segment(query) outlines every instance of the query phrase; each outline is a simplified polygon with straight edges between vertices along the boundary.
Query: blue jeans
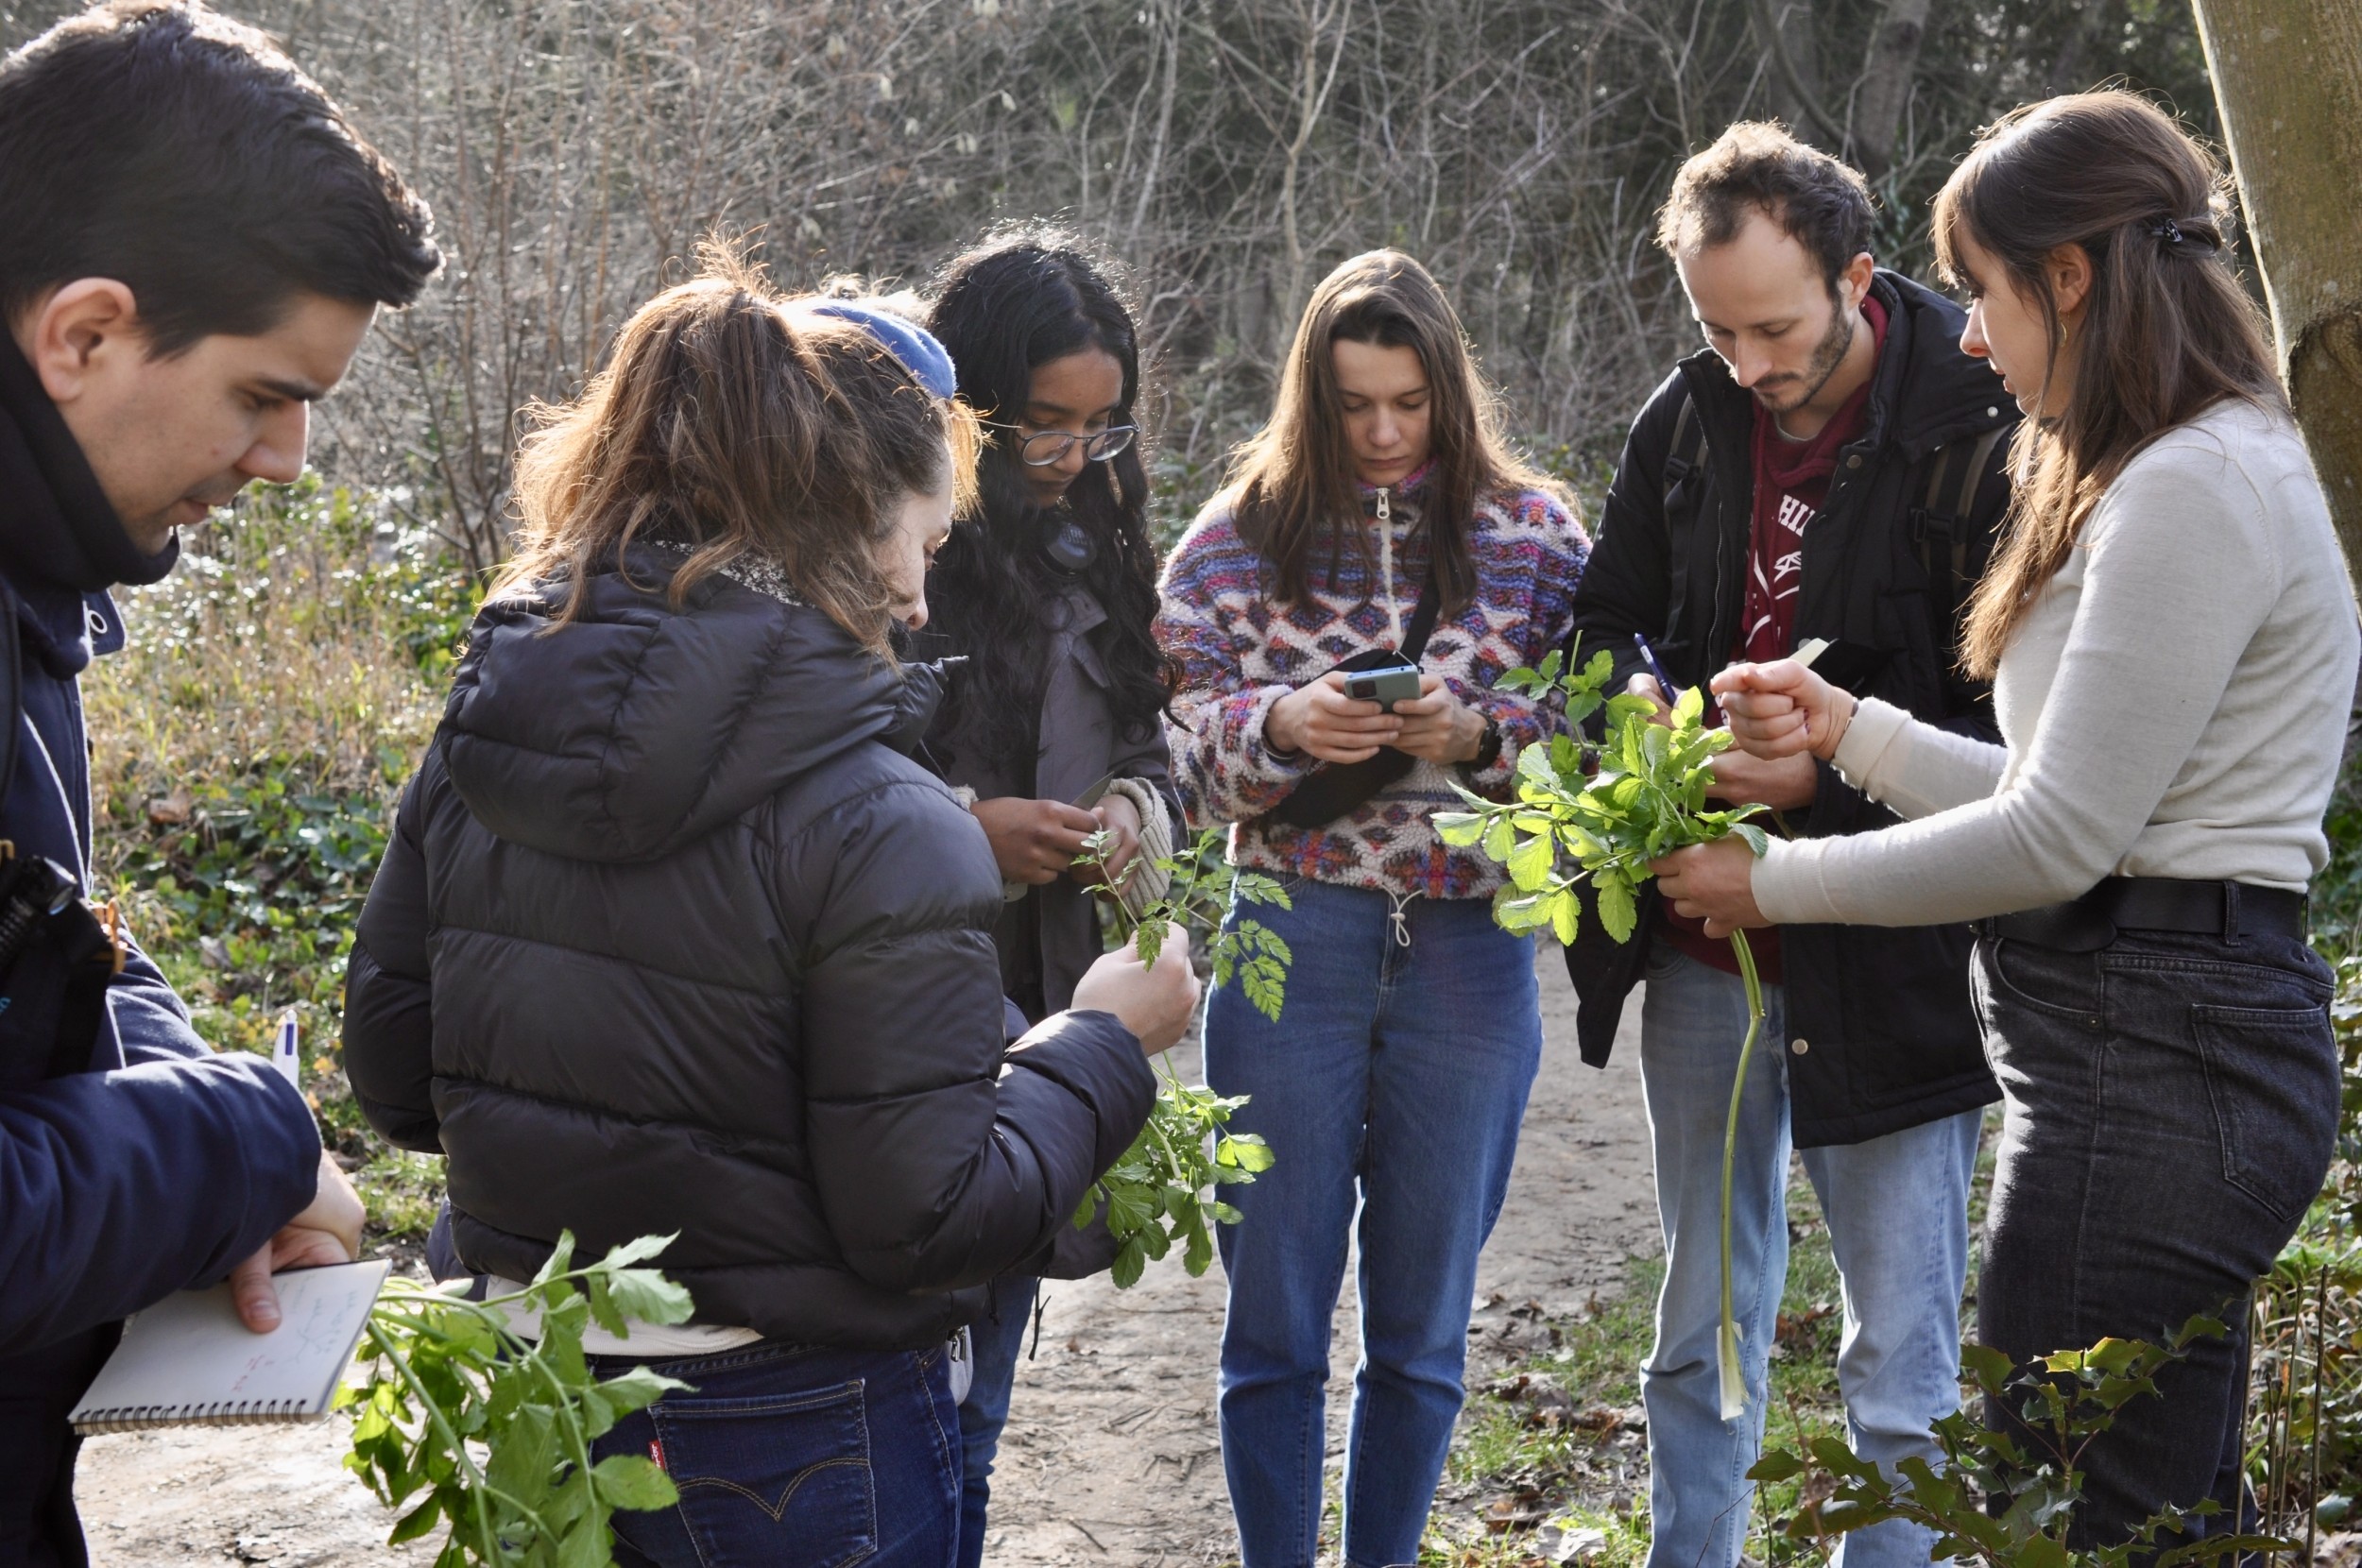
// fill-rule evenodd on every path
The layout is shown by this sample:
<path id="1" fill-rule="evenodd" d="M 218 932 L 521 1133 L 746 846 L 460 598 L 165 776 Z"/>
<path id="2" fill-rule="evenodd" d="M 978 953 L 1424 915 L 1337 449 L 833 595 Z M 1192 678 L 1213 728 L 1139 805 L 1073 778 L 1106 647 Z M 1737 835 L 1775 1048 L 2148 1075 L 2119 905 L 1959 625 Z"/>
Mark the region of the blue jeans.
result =
<path id="1" fill-rule="evenodd" d="M 1242 1218 L 1218 1234 L 1229 1287 L 1221 1356 L 1219 1429 L 1245 1568 L 1312 1568 L 1323 1508 L 1324 1408 L 1331 1329 L 1351 1238 L 1359 1241 L 1361 1342 L 1344 1465 L 1344 1551 L 1352 1568 L 1413 1561 L 1463 1395 L 1462 1379 L 1478 1254 L 1504 1199 L 1523 1109 L 1538 1065 L 1541 1035 L 1532 941 L 1499 931 L 1485 899 L 1394 903 L 1386 894 L 1302 881 L 1290 888 L 1293 911 L 1252 910 L 1293 949 L 1280 1022 L 1266 1021 L 1232 984 L 1211 1000 L 1205 1052 L 1207 1082 L 1221 1094 L 1252 1096 L 1230 1125 L 1266 1138 L 1276 1161 L 1255 1184 L 1223 1189 Z"/>
<path id="2" fill-rule="evenodd" d="M 2159 1508 L 2216 1500 L 2223 1511 L 2191 1525 L 2192 1537 L 2252 1523 L 2241 1483 L 2248 1369 L 2247 1292 L 2292 1236 L 2331 1164 L 2338 1113 L 2341 1071 L 2329 1012 L 2334 972 L 2299 938 L 2124 931 L 2100 952 L 2067 952 L 1990 936 L 1977 946 L 1975 988 L 2005 1109 L 1978 1292 L 1978 1338 L 2024 1363 L 2112 1336 L 2162 1342 L 2191 1315 L 2214 1314 L 2232 1329 L 2157 1374 L 2158 1394 L 2123 1405 L 2110 1428 L 2080 1451 L 2085 1487 L 2067 1539 L 2081 1550 L 2120 1543 Z M 1988 1423 L 2013 1425 L 2008 1410 L 1987 1409 Z"/>
<path id="3" fill-rule="evenodd" d="M 1748 1019 L 1742 982 L 1658 942 L 1646 973 L 1641 1063 L 1667 1259 L 1652 1348 L 1640 1374 L 1651 1462 L 1652 1568 L 1730 1568 L 1739 1560 L 1754 1492 L 1744 1474 L 1760 1455 L 1766 1405 L 1768 1349 L 1773 1339 L 1789 1259 L 1786 1200 L 1790 1150 L 1782 988 L 1764 987 L 1767 1015 L 1741 1108 L 1732 1195 L 1733 1284 L 1749 1405 L 1744 1418 L 1725 1423 L 1719 1415 L 1720 1167 L 1731 1088 Z M 1838 1368 L 1855 1453 L 1886 1465 L 1915 1455 L 1936 1460 L 1930 1423 L 1958 1408 L 1959 1325 L 1968 1248 L 1967 1203 L 1982 1113 L 1972 1110 L 1854 1145 L 1808 1149 L 1801 1157 L 1822 1204 L 1842 1282 L 1843 1321 Z M 1927 1563 L 1934 1535 L 1900 1520 L 1844 1536 L 1839 1559 L 1848 1568 Z"/>
<path id="4" fill-rule="evenodd" d="M 983 1559 L 990 1492 L 989 1477 L 1007 1417 L 1018 1361 L 1021 1358 L 1039 1282 L 1032 1276 L 1004 1276 L 993 1281 L 993 1312 L 972 1324 L 972 1382 L 958 1413 L 964 1460 L 960 1512 L 959 1568 L 979 1568 Z"/>
<path id="5" fill-rule="evenodd" d="M 591 1447 L 594 1459 L 624 1452 L 657 1457 L 680 1491 L 678 1505 L 657 1512 L 617 1511 L 615 1561 L 623 1568 L 952 1568 L 957 1548 L 961 1456 L 943 1351 L 867 1352 L 767 1341 L 718 1355 L 644 1363 L 694 1387 L 626 1417 Z M 635 1356 L 590 1356 L 596 1374 L 607 1378 L 642 1362 Z"/>

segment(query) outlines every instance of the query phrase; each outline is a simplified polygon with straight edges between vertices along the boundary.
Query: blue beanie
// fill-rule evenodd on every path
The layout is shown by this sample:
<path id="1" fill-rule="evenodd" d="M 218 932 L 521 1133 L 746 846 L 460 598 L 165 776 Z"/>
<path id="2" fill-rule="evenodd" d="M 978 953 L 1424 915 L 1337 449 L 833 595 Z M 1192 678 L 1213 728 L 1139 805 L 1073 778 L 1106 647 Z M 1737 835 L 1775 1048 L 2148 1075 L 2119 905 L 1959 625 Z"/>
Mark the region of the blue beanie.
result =
<path id="1" fill-rule="evenodd" d="M 812 313 L 849 320 L 864 328 L 931 395 L 949 401 L 957 391 L 955 366 L 945 348 L 932 333 L 891 312 L 852 300 L 824 299 L 808 302 Z"/>

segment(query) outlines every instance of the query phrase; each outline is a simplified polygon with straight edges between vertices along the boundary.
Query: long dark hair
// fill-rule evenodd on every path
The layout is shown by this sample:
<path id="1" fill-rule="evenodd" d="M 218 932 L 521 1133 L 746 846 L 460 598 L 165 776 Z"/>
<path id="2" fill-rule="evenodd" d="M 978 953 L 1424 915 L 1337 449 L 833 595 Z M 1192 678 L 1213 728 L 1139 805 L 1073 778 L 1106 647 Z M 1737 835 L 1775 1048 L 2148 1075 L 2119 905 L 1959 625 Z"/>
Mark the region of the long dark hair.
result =
<path id="1" fill-rule="evenodd" d="M 2225 398 L 2285 408 L 2261 315 L 2235 277 L 2230 252 L 2232 205 L 2227 179 L 2209 154 L 2162 111 L 2130 92 L 2113 90 L 2057 97 L 2021 108 L 1988 129 L 1935 198 L 1934 233 L 1939 265 L 1952 282 L 1966 281 L 1960 243 L 1965 238 L 2000 263 L 2005 276 L 1977 281 L 1987 288 L 2008 287 L 2044 311 L 2050 347 L 2041 392 L 2065 354 L 2076 369 L 2068 407 L 2055 419 L 2023 421 L 2014 442 L 2015 470 L 2021 475 L 2000 549 L 1970 602 L 1961 663 L 1970 674 L 1988 679 L 2037 591 L 2063 565 L 2098 497 L 2146 445 Z M 2070 343 L 2045 267 L 2053 251 L 2077 244 L 2090 256 L 2093 279 Z"/>
<path id="2" fill-rule="evenodd" d="M 1110 461 L 1087 463 L 1056 509 L 1036 505 L 1024 486 L 1016 431 L 989 428 L 978 467 L 978 501 L 963 511 L 934 564 L 930 597 L 937 631 L 969 660 L 958 690 L 965 729 L 997 760 L 1013 760 L 1029 744 L 1042 690 L 1043 656 L 1069 577 L 1044 554 L 1044 542 L 1070 515 L 1091 537 L 1097 549 L 1079 578 L 1107 614 L 1096 636 L 1110 681 L 1110 705 L 1122 736 L 1137 742 L 1150 735 L 1171 694 L 1170 665 L 1154 641 L 1156 560 L 1146 528 L 1148 484 L 1138 439 Z M 1118 423 L 1136 423 L 1141 378 L 1135 323 L 1104 263 L 1073 235 L 1042 227 L 1004 233 L 951 260 L 937 277 L 928 325 L 956 363 L 961 400 L 983 419 L 1015 423 L 1027 404 L 1036 367 L 1094 347 L 1111 355 L 1122 368 Z"/>
<path id="3" fill-rule="evenodd" d="M 1332 575 L 1347 540 L 1372 566 L 1331 349 L 1338 340 L 1414 349 L 1430 387 L 1430 469 L 1420 512 L 1442 605 L 1449 612 L 1465 608 L 1478 585 L 1466 536 L 1480 500 L 1507 487 L 1557 489 L 1508 447 L 1457 315 L 1428 270 L 1409 256 L 1383 248 L 1345 261 L 1319 284 L 1306 307 L 1284 366 L 1275 410 L 1263 428 L 1238 450 L 1220 503 L 1230 505 L 1239 533 L 1265 559 L 1277 601 L 1297 604 L 1307 596 L 1309 563 L 1324 554 Z"/>

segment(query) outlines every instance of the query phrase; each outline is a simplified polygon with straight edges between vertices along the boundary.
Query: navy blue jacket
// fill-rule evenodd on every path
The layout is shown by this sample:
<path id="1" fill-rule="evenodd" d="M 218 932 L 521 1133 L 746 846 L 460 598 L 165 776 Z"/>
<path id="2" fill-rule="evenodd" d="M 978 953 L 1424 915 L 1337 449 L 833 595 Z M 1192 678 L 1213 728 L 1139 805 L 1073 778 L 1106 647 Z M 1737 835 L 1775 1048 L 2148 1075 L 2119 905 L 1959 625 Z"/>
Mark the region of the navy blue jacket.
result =
<path id="1" fill-rule="evenodd" d="M 134 946 L 114 983 L 85 1069 L 45 1078 L 53 1044 L 41 1005 L 46 976 L 19 972 L 0 994 L 0 1453 L 60 1396 L 70 1401 L 90 1372 L 91 1339 L 121 1318 L 179 1289 L 216 1282 L 312 1200 L 320 1147 L 309 1108 L 261 1057 L 214 1054 L 155 964 Z M 133 548 L 64 423 L 7 332 L 0 330 L 0 582 L 7 589 L 0 630 L 20 647 L 15 768 L 0 799 L 0 831 L 22 855 L 44 855 L 87 880 L 91 839 L 88 751 L 77 678 L 94 656 L 120 650 L 125 638 L 107 587 L 155 580 L 170 569 L 175 552 L 145 557 Z"/>

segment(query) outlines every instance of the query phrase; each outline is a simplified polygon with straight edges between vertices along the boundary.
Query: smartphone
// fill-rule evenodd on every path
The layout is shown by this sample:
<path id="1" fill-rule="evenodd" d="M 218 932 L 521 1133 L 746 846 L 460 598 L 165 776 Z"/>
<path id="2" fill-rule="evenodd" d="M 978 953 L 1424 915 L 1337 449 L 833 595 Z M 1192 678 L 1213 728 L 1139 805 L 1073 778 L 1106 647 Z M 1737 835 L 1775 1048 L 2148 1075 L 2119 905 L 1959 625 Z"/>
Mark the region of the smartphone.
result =
<path id="1" fill-rule="evenodd" d="M 1344 693 L 1353 700 L 1376 702 L 1390 712 L 1395 703 L 1419 698 L 1421 686 L 1419 666 L 1407 660 L 1399 660 L 1395 663 L 1345 673 Z"/>

